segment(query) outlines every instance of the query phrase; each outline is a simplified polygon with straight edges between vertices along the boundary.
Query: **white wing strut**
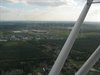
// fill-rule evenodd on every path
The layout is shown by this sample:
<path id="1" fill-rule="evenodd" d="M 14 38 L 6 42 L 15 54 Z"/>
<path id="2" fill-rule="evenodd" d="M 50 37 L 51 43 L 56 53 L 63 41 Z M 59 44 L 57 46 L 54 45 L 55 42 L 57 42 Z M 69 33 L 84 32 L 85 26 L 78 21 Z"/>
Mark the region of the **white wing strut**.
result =
<path id="1" fill-rule="evenodd" d="M 75 75 L 86 75 L 95 63 L 99 60 L 100 56 L 100 44 L 99 46 L 96 50 L 89 58 L 79 70 Z"/>
<path id="2" fill-rule="evenodd" d="M 81 25 L 83 22 L 86 16 L 91 5 L 93 1 L 94 0 L 88 0 L 84 8 L 79 17 L 72 30 L 69 36 L 62 49 L 60 53 L 53 66 L 49 74 L 47 75 L 59 75 L 62 68 L 67 58 L 74 43 L 76 39 L 80 29 Z"/>

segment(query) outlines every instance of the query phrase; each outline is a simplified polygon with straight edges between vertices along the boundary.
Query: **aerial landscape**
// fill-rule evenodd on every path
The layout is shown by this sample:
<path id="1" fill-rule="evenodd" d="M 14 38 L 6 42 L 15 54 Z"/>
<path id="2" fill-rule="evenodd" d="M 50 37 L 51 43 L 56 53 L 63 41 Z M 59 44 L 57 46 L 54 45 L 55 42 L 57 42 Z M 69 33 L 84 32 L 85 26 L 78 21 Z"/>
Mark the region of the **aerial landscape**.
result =
<path id="1" fill-rule="evenodd" d="M 0 0 L 0 75 L 100 75 L 100 0 Z"/>
<path id="2" fill-rule="evenodd" d="M 76 22 L 39 22 L 35 21 L 37 22 L 0 22 L 0 73 L 3 75 L 2 73 L 8 73 L 8 75 L 10 75 L 10 73 L 12 73 L 11 75 L 15 72 L 19 73 L 19 75 L 28 75 L 29 73 L 33 73 L 33 75 L 40 73 L 44 75 L 46 74 L 47 75 L 51 68 L 61 49 L 65 41 L 69 34 L 72 29 L 73 25 Z M 94 51 L 96 49 L 100 42 L 100 23 L 91 23 L 87 22 L 82 25 L 82 26 L 78 37 L 72 49 L 67 61 L 66 62 L 61 73 L 65 75 L 67 74 L 69 75 L 73 75 L 81 66 L 88 58 Z M 98 61 L 94 67 L 91 70 L 89 75 L 92 75 L 92 73 L 95 73 L 95 75 L 100 74 L 100 61 Z M 69 71 L 66 71 L 67 70 Z"/>

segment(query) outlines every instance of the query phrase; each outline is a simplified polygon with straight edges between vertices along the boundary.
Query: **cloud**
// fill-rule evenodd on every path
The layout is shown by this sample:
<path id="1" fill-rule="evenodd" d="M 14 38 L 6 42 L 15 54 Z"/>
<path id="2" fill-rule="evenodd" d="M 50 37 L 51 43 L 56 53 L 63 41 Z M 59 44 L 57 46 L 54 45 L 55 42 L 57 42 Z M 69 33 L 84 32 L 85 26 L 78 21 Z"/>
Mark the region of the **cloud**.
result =
<path id="1" fill-rule="evenodd" d="M 0 0 L 0 3 L 9 2 L 9 0 Z"/>
<path id="2" fill-rule="evenodd" d="M 63 0 L 1 0 L 0 2 L 1 2 L 5 3 L 3 2 L 10 3 L 21 3 L 35 6 L 59 6 L 65 4 L 65 1 Z"/>
<path id="3" fill-rule="evenodd" d="M 96 2 L 100 2 L 100 0 L 93 0 Z"/>
<path id="4" fill-rule="evenodd" d="M 6 8 L 7 7 L 0 6 L 0 13 L 5 13 L 10 12 L 10 9 Z"/>
<path id="5" fill-rule="evenodd" d="M 58 0 L 40 0 L 42 1 L 38 0 L 32 0 L 34 1 L 30 0 L 26 3 L 33 5 L 44 6 L 59 6 L 65 4 L 64 1 Z"/>
<path id="6" fill-rule="evenodd" d="M 51 6 L 52 7 L 64 5 L 74 5 L 72 6 L 76 5 L 80 5 L 85 4 L 83 3 L 87 0 L 0 0 L 1 4 L 2 2 L 5 3 L 17 3 L 15 4 L 20 3 L 34 6 L 41 6 L 39 7 L 44 6 L 42 7 L 47 6 Z"/>

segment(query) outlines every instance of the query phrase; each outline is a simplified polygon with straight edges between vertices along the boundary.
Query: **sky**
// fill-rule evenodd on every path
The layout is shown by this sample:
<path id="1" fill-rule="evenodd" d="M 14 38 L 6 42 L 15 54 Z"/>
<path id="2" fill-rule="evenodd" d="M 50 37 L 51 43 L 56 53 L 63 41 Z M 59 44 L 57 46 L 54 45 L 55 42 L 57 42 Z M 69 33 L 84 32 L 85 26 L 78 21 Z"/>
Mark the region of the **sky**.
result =
<path id="1" fill-rule="evenodd" d="M 0 21 L 76 21 L 82 10 L 86 2 L 86 0 L 0 0 Z M 92 4 L 92 5 L 85 20 L 85 21 L 100 22 L 100 3 L 96 4 Z M 100 1 L 100 0 L 97 0 L 98 1 Z M 96 1 L 96 0 L 93 0 L 95 1 Z"/>

